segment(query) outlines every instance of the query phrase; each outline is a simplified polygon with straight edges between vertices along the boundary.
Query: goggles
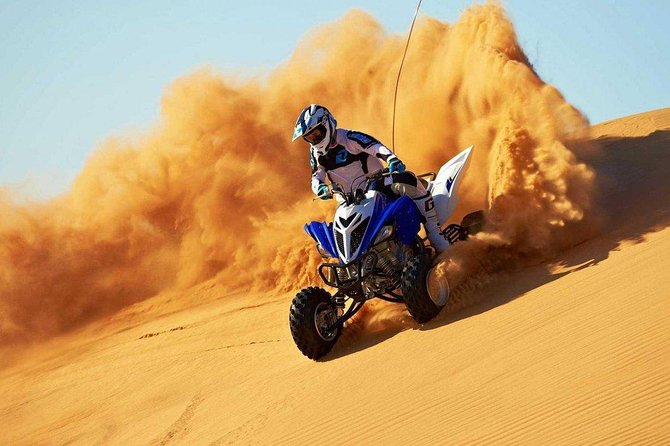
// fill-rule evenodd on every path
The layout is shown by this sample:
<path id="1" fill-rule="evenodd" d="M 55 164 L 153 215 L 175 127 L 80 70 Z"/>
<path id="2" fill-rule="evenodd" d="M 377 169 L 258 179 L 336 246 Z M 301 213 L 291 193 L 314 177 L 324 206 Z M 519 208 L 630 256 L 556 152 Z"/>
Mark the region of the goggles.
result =
<path id="1" fill-rule="evenodd" d="M 309 132 L 303 135 L 303 139 L 310 143 L 310 144 L 315 145 L 321 142 L 325 138 L 326 134 L 326 130 L 324 125 L 320 124 Z"/>

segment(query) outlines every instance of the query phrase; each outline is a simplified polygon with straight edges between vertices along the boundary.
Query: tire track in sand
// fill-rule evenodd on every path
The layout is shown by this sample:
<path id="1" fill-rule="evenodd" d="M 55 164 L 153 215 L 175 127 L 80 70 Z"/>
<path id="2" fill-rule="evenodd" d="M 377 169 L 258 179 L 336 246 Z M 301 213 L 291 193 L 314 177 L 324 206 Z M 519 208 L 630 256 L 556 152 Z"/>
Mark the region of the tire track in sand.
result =
<path id="1" fill-rule="evenodd" d="M 177 420 L 170 426 L 166 434 L 159 440 L 154 441 L 153 443 L 162 446 L 169 444 L 184 437 L 190 432 L 190 423 L 194 415 L 196 408 L 202 403 L 203 399 L 200 395 L 196 395 L 189 403 Z"/>

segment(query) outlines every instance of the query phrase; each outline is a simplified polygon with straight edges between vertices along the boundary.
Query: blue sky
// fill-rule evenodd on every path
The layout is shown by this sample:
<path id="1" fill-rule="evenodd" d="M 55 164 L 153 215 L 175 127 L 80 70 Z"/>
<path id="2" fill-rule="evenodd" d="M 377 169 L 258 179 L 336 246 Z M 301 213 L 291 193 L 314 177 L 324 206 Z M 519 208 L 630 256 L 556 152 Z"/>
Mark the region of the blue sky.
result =
<path id="1" fill-rule="evenodd" d="M 104 2 L 62 0 L 51 2 L 28 0 L 0 0 L 0 184 L 43 199 L 65 191 L 84 163 L 88 154 L 106 137 L 141 130 L 156 120 L 162 91 L 174 79 L 206 64 L 223 73 L 245 76 L 266 72 L 289 56 L 297 41 L 308 28 L 336 19 L 355 7 L 372 13 L 390 32 L 407 32 L 416 1 L 365 0 L 353 1 L 309 2 L 289 0 L 257 1 L 200 0 L 196 1 L 121 0 Z M 508 0 L 502 2 L 516 27 L 520 42 L 543 79 L 555 85 L 595 123 L 638 112 L 670 106 L 670 57 L 669 0 L 643 1 L 570 0 L 554 1 Z M 447 0 L 423 0 L 422 13 L 453 22 L 471 1 Z"/>

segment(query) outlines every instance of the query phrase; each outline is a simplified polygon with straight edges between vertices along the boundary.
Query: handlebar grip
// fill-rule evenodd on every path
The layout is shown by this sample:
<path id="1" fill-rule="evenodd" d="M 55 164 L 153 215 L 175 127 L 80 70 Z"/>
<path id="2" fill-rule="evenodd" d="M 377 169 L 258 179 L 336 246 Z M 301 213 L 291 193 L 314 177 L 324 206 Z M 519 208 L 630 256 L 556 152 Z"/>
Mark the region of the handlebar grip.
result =
<path id="1" fill-rule="evenodd" d="M 374 173 L 370 178 L 373 179 L 378 178 L 382 178 L 391 174 L 390 173 L 388 166 Z"/>
<path id="2" fill-rule="evenodd" d="M 333 198 L 334 196 L 334 194 L 330 193 L 322 195 L 315 196 L 317 197 L 312 198 L 312 201 L 321 200 L 328 200 Z"/>

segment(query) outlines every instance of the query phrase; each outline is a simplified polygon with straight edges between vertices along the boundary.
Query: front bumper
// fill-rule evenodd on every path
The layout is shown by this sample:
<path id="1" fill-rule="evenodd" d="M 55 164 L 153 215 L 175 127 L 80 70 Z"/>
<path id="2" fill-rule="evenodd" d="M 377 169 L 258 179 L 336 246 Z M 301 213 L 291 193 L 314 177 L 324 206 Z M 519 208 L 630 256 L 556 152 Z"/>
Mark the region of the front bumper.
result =
<path id="1" fill-rule="evenodd" d="M 329 286 L 342 290 L 347 290 L 361 286 L 363 280 L 374 272 L 378 260 L 378 256 L 373 250 L 364 254 L 355 260 L 347 264 L 331 263 L 324 263 L 318 266 L 318 272 L 324 282 Z"/>

